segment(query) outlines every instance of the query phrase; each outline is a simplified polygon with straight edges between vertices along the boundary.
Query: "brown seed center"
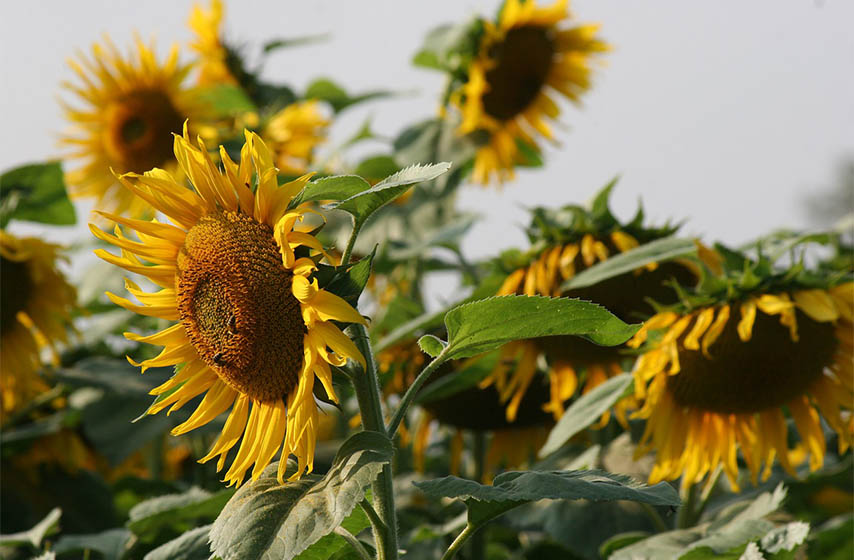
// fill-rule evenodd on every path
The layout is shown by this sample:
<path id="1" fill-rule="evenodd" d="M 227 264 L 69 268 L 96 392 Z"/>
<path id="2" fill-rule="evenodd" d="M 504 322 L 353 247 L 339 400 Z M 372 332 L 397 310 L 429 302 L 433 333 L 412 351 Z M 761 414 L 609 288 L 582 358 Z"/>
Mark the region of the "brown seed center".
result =
<path id="1" fill-rule="evenodd" d="M 797 315 L 799 342 L 792 341 L 787 327 L 780 324 L 778 316 L 769 316 L 757 310 L 751 341 L 743 342 L 738 338 L 737 328 L 738 320 L 731 317 L 720 337 L 709 349 L 711 359 L 702 355 L 700 351 L 686 351 L 680 347 L 680 373 L 667 377 L 667 387 L 679 405 L 722 413 L 751 413 L 783 405 L 791 399 L 806 392 L 811 384 L 821 375 L 825 367 L 832 364 L 837 343 L 832 324 L 816 322 L 798 310 Z"/>
<path id="2" fill-rule="evenodd" d="M 179 276 L 177 281 L 178 303 L 181 320 L 189 338 L 199 355 L 228 385 L 258 401 L 268 402 L 280 399 L 296 388 L 303 363 L 303 338 L 306 331 L 299 302 L 293 295 L 291 289 L 293 274 L 283 266 L 280 250 L 274 239 L 272 228 L 242 214 L 233 212 L 222 212 L 203 217 L 188 233 L 178 259 Z"/>
<path id="3" fill-rule="evenodd" d="M 484 110 L 491 116 L 500 120 L 507 120 L 515 117 L 527 108 L 535 99 L 545 84 L 552 66 L 555 50 L 548 28 L 537 26 L 527 26 L 512 29 L 508 31 L 503 41 L 495 45 L 489 53 L 490 59 L 496 62 L 495 66 L 486 72 L 486 80 L 490 89 L 483 95 Z"/>
<path id="4" fill-rule="evenodd" d="M 10 330 L 16 322 L 17 313 L 25 309 L 30 296 L 31 288 L 31 279 L 26 263 L 0 257 L 0 295 L 0 332 L 4 333 Z"/>
<path id="5" fill-rule="evenodd" d="M 108 125 L 105 131 L 105 144 L 108 154 L 116 163 L 117 171 L 142 173 L 156 167 L 161 167 L 172 158 L 173 141 L 172 133 L 181 133 L 184 118 L 174 106 L 171 100 L 164 92 L 157 90 L 143 90 L 130 93 L 116 102 L 108 110 Z"/>

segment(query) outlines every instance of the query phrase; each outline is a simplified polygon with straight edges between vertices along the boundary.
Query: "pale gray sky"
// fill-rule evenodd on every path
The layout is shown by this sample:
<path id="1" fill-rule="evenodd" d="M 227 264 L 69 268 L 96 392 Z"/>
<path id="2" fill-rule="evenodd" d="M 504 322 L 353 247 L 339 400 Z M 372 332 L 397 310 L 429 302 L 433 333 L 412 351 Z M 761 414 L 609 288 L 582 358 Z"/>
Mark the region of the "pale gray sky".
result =
<path id="1" fill-rule="evenodd" d="M 641 195 L 651 218 L 688 218 L 686 231 L 735 244 L 778 227 L 802 227 L 807 223 L 801 201 L 811 188 L 832 183 L 837 162 L 854 152 L 854 1 L 838 0 L 819 2 L 774 0 L 686 2 L 682 0 L 577 0 L 571 7 L 579 20 L 601 22 L 601 35 L 615 47 L 582 108 L 568 107 L 562 115 L 561 147 L 548 150 L 548 164 L 543 170 L 523 171 L 500 191 L 469 186 L 462 191 L 460 206 L 483 213 L 486 218 L 474 228 L 464 246 L 471 257 L 484 256 L 504 247 L 525 245 L 518 225 L 527 221 L 522 206 L 581 203 L 615 174 L 623 175 L 613 201 L 618 215 L 629 217 Z M 425 32 L 440 23 L 463 20 L 478 12 L 493 14 L 499 0 L 414 2 L 386 0 L 289 2 L 258 0 L 227 3 L 226 28 L 229 39 L 257 45 L 270 38 L 332 32 L 329 42 L 276 53 L 266 68 L 268 76 L 302 87 L 316 76 L 329 75 L 352 90 L 383 88 L 418 91 L 418 95 L 370 103 L 345 114 L 335 125 L 332 138 L 345 138 L 369 115 L 375 115 L 375 129 L 392 136 L 407 124 L 433 115 L 444 76 L 409 65 Z M 0 23 L 1 112 L 5 130 L 0 169 L 56 155 L 55 136 L 64 125 L 56 100 L 59 81 L 72 77 L 63 60 L 107 31 L 118 45 L 128 45 L 135 29 L 145 38 L 156 36 L 163 51 L 172 40 L 185 44 L 190 35 L 185 25 L 191 0 L 132 2 L 100 0 L 5 2 Z M 17 227 L 21 230 L 42 232 L 52 239 L 69 240 L 68 229 Z M 74 235 L 88 235 L 84 227 L 77 227 Z M 79 217 L 85 221 L 87 205 Z"/>

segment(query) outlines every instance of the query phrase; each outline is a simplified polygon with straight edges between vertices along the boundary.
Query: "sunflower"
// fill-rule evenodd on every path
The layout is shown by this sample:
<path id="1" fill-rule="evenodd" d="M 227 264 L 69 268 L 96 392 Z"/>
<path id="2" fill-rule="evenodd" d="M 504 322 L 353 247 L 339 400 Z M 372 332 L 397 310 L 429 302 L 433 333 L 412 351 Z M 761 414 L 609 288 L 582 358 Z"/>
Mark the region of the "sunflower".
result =
<path id="1" fill-rule="evenodd" d="M 237 85 L 237 81 L 231 73 L 228 63 L 228 51 L 220 38 L 220 28 L 223 17 L 223 5 L 221 0 L 211 0 L 210 9 L 206 11 L 200 4 L 194 4 L 188 23 L 191 30 L 196 36 L 195 41 L 190 44 L 191 49 L 197 53 L 199 59 L 197 64 L 199 72 L 197 81 L 199 86 L 206 86 L 222 84 Z"/>
<path id="2" fill-rule="evenodd" d="M 554 99 L 557 93 L 576 103 L 590 86 L 591 59 L 609 49 L 608 44 L 595 37 L 599 25 L 563 26 L 568 17 L 567 0 L 559 0 L 549 7 L 538 7 L 535 0 L 506 0 L 497 23 L 485 22 L 477 53 L 467 69 L 467 80 L 450 98 L 462 111 L 461 135 L 482 131 L 487 139 L 476 153 L 472 180 L 484 184 L 489 183 L 494 173 L 500 182 L 512 178 L 514 165 L 525 162 L 520 143 L 537 151 L 536 135 L 551 139 L 553 134 L 545 119 L 556 119 L 560 111 Z"/>
<path id="3" fill-rule="evenodd" d="M 274 161 L 283 174 L 294 174 L 304 173 L 311 160 L 314 147 L 326 140 L 326 129 L 331 122 L 324 117 L 320 110 L 318 101 L 314 100 L 292 103 L 274 114 L 267 122 L 262 131 L 262 136 L 274 153 Z"/>
<path id="4" fill-rule="evenodd" d="M 0 395 L 0 416 L 4 417 L 47 388 L 37 373 L 41 366 L 40 349 L 46 347 L 52 351 L 54 363 L 58 363 L 57 342 L 67 343 L 77 293 L 57 267 L 60 247 L 34 238 L 20 238 L 0 229 L 0 269 L 3 273 L 0 288 L 0 341 L 4 354 L 0 362 L 0 376 L 3 380 Z"/>
<path id="5" fill-rule="evenodd" d="M 312 275 L 324 248 L 301 222 L 311 210 L 305 205 L 289 208 L 292 198 L 307 184 L 310 174 L 278 187 L 272 152 L 256 134 L 246 131 L 238 165 L 220 148 L 223 171 L 211 159 L 200 138 L 197 146 L 191 144 L 185 127 L 183 136 L 175 137 L 175 155 L 183 173 L 189 178 L 195 190 L 182 189 L 171 174 L 158 168 L 144 174 L 128 173 L 119 178 L 129 191 L 169 218 L 172 223 L 135 220 L 104 213 L 107 218 L 137 231 L 138 241 L 125 237 L 118 225 L 114 236 L 91 226 L 94 235 L 123 249 L 120 257 L 99 249 L 96 253 L 108 262 L 144 276 L 163 289 L 155 293 L 145 293 L 128 279 L 125 286 L 141 305 L 108 293 L 114 303 L 144 315 L 177 321 L 164 331 L 148 336 L 125 333 L 132 340 L 165 347 L 157 357 L 135 364 L 143 368 L 182 364 L 171 379 L 151 392 L 159 397 L 148 411 L 151 415 L 171 406 L 170 413 L 204 392 L 204 397 L 189 419 L 173 429 L 173 435 L 183 434 L 207 423 L 230 408 L 222 433 L 202 462 L 218 457 L 218 471 L 224 467 L 229 450 L 242 440 L 225 478 L 229 485 L 241 483 L 248 468 L 254 463 L 252 478 L 256 479 L 281 447 L 278 475 L 281 482 L 289 454 L 299 459 L 296 477 L 312 470 L 319 410 L 312 395 L 316 376 L 332 401 L 338 400 L 332 386 L 330 365 L 341 366 L 350 358 L 364 365 L 364 357 L 333 321 L 365 324 L 364 318 L 341 298 L 320 288 Z M 254 174 L 258 182 L 255 192 L 249 186 Z"/>
<path id="6" fill-rule="evenodd" d="M 683 488 L 701 481 L 706 475 L 720 467 L 737 490 L 737 452 L 739 448 L 755 484 L 761 468 L 766 479 L 776 458 L 792 476 L 796 467 L 808 458 L 811 471 L 822 467 L 826 444 L 820 417 L 838 433 L 841 453 L 851 444 L 854 425 L 850 411 L 854 400 L 854 282 L 827 288 L 757 293 L 735 300 L 702 305 L 689 312 L 663 311 L 652 317 L 628 344 L 636 348 L 650 340 L 649 349 L 639 357 L 634 370 L 636 396 L 644 401 L 636 415 L 648 422 L 637 454 L 656 450 L 656 464 L 650 476 L 650 483 L 682 477 Z M 786 410 L 793 420 L 801 441 L 795 449 L 789 448 Z"/>
<path id="7" fill-rule="evenodd" d="M 651 314 L 654 310 L 646 300 L 669 301 L 676 295 L 664 282 L 673 277 L 686 284 L 696 280 L 696 268 L 686 261 L 655 263 L 586 288 L 563 292 L 561 285 L 580 271 L 608 258 L 612 254 L 627 251 L 640 245 L 637 238 L 619 229 L 608 234 L 583 234 L 578 242 L 552 245 L 541 251 L 531 264 L 518 268 L 507 277 L 496 295 L 542 295 L 556 297 L 577 297 L 599 303 L 623 320 L 632 320 L 643 314 Z M 480 385 L 484 388 L 494 385 L 506 407 L 507 420 L 512 422 L 518 415 L 523 398 L 534 382 L 542 357 L 548 362 L 550 397 L 545 407 L 557 420 L 563 415 L 565 402 L 577 393 L 581 373 L 586 373 L 582 395 L 615 375 L 623 372 L 623 357 L 618 347 L 602 347 L 576 337 L 559 336 L 516 341 L 502 346 L 498 366 Z M 616 410 L 618 420 L 625 425 L 628 401 L 622 401 Z M 607 411 L 600 422 L 606 424 L 610 417 Z"/>
<path id="8" fill-rule="evenodd" d="M 69 159 L 80 161 L 80 167 L 68 173 L 66 178 L 72 197 L 95 197 L 98 207 L 113 212 L 140 216 L 147 208 L 145 202 L 120 186 L 112 173 L 141 173 L 155 167 L 163 167 L 172 172 L 178 170 L 171 158 L 173 133 L 180 133 L 185 120 L 199 115 L 204 110 L 198 99 L 183 85 L 190 66 L 179 65 L 177 46 L 172 48 L 164 63 L 159 63 L 152 48 L 136 39 L 136 54 L 125 59 L 112 42 L 106 37 L 103 45 L 94 43 L 90 59 L 80 52 L 79 61 L 69 60 L 69 65 L 79 77 L 81 85 L 63 82 L 63 87 L 78 96 L 83 108 L 64 105 L 65 116 L 72 123 L 72 131 L 61 138 L 61 144 L 70 147 Z"/>

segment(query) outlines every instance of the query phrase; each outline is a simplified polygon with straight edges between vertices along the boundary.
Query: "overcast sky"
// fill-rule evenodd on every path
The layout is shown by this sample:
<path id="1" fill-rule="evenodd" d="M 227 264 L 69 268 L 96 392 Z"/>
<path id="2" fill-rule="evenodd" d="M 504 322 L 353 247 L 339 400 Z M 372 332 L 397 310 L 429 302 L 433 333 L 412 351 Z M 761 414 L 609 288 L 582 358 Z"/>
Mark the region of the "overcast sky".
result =
<path id="1" fill-rule="evenodd" d="M 839 161 L 854 154 L 854 3 L 849 0 L 718 2 L 586 0 L 571 5 L 578 21 L 602 23 L 601 35 L 614 46 L 582 108 L 564 107 L 558 147 L 548 149 L 545 169 L 520 172 L 517 180 L 500 190 L 465 186 L 459 204 L 485 215 L 463 246 L 471 257 L 485 256 L 510 246 L 525 246 L 519 225 L 527 221 L 522 207 L 587 201 L 596 189 L 618 173 L 623 177 L 613 199 L 617 214 L 628 219 L 641 196 L 650 218 L 688 219 L 685 232 L 736 244 L 775 228 L 806 226 L 803 198 L 814 188 L 832 184 Z M 326 43 L 281 51 L 265 67 L 268 77 L 302 87 L 317 76 L 329 75 L 353 91 L 383 88 L 417 92 L 405 97 L 369 103 L 343 115 L 333 127 L 333 138 L 346 138 L 371 114 L 377 131 L 394 136 L 403 126 L 434 114 L 444 76 L 411 66 L 410 60 L 425 33 L 439 23 L 460 21 L 478 13 L 493 14 L 499 0 L 414 2 L 386 0 L 286 2 L 279 0 L 232 2 L 226 6 L 226 34 L 233 41 L 258 45 L 263 39 L 332 33 Z M 156 36 L 162 51 L 173 40 L 185 45 L 191 36 L 185 26 L 191 0 L 132 2 L 100 0 L 6 2 L 0 20 L 1 83 L 0 109 L 5 130 L 0 169 L 56 155 L 55 137 L 64 125 L 56 100 L 59 82 L 72 76 L 63 60 L 107 31 L 118 45 L 128 45 L 135 29 L 145 38 Z M 39 232 L 52 239 L 69 240 L 68 229 L 18 227 L 18 231 Z M 79 218 L 85 222 L 88 206 L 82 204 Z M 74 235 L 88 235 L 82 224 Z"/>

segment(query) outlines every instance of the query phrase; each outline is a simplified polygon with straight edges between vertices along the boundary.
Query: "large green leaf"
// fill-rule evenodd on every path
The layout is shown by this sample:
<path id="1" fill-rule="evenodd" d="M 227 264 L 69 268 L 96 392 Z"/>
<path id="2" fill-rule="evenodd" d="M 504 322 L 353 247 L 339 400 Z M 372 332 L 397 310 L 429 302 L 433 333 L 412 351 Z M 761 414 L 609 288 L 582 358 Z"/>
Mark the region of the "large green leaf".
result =
<path id="1" fill-rule="evenodd" d="M 629 500 L 653 505 L 674 506 L 681 504 L 676 492 L 667 482 L 649 486 L 639 483 L 629 477 L 595 470 L 577 471 L 540 471 L 506 472 L 497 476 L 491 486 L 451 476 L 414 484 L 426 494 L 434 498 L 456 498 L 464 501 L 468 510 L 468 523 L 471 528 L 478 528 L 490 520 L 514 508 L 526 503 L 546 499 L 560 499 L 602 501 Z"/>
<path id="2" fill-rule="evenodd" d="M 385 205 L 404 193 L 416 183 L 432 180 L 446 172 L 450 169 L 451 163 L 443 163 L 423 165 L 415 164 L 395 173 L 372 187 L 349 197 L 327 205 L 326 209 L 336 209 L 345 211 L 353 215 L 356 227 L 360 227 L 371 215 Z"/>
<path id="3" fill-rule="evenodd" d="M 556 451 L 564 445 L 570 438 L 598 420 L 602 414 L 610 408 L 623 394 L 632 382 L 632 375 L 628 372 L 609 379 L 592 390 L 578 398 L 563 415 L 549 434 L 545 443 L 538 453 L 539 457 L 544 457 Z"/>
<path id="4" fill-rule="evenodd" d="M 613 256 L 581 272 L 569 279 L 561 286 L 561 290 L 566 291 L 590 286 L 619 275 L 627 273 L 651 263 L 659 262 L 696 255 L 696 246 L 694 240 L 672 237 L 668 237 L 647 243 L 625 252 Z"/>
<path id="5" fill-rule="evenodd" d="M 193 526 L 189 523 L 198 519 L 213 519 L 218 515 L 228 501 L 236 492 L 232 489 L 225 489 L 213 494 L 198 488 L 192 488 L 185 493 L 163 496 L 144 501 L 130 510 L 127 526 L 142 542 L 150 542 L 154 540 L 161 529 L 166 528 L 180 531 L 182 526 L 188 529 Z"/>
<path id="6" fill-rule="evenodd" d="M 241 488 L 223 510 L 213 525 L 210 535 L 213 553 L 224 560 L 241 559 L 292 559 L 338 527 L 364 497 L 366 487 L 373 482 L 385 464 L 389 463 L 393 454 L 392 442 L 382 433 L 365 431 L 352 435 L 341 447 L 330 469 L 325 476 L 306 475 L 296 481 L 280 485 L 277 479 L 278 464 L 273 464 L 266 468 L 259 479 Z M 290 461 L 286 476 L 295 473 L 295 465 Z"/>
<path id="7" fill-rule="evenodd" d="M 599 305 L 575 299 L 534 296 L 511 296 L 493 297 L 462 305 L 451 310 L 444 316 L 448 335 L 448 346 L 445 352 L 445 359 L 469 357 L 488 351 L 514 340 L 560 335 L 573 335 L 580 336 L 602 346 L 613 346 L 625 342 L 639 329 L 641 325 L 628 325 Z"/>
<path id="8" fill-rule="evenodd" d="M 176 538 L 152 550 L 145 555 L 144 560 L 208 560 L 211 556 L 209 540 L 209 532 L 212 525 L 206 525 L 191 530 Z"/>
<path id="9" fill-rule="evenodd" d="M 53 508 L 48 515 L 28 531 L 6 535 L 0 535 L 0 546 L 7 546 L 30 545 L 36 549 L 40 548 L 42 540 L 48 535 L 56 531 L 63 511 L 59 508 Z"/>
<path id="10" fill-rule="evenodd" d="M 76 223 L 75 210 L 67 196 L 63 173 L 59 162 L 29 164 L 12 169 L 0 175 L 0 211 L 1 226 L 5 227 L 6 223 L 11 219 L 23 220 L 56 225 L 71 225 Z"/>
<path id="11" fill-rule="evenodd" d="M 373 261 L 376 251 L 376 246 L 373 251 L 355 263 L 349 265 L 346 269 L 339 267 L 334 267 L 321 264 L 314 277 L 318 279 L 319 287 L 339 296 L 355 307 L 362 292 L 367 284 L 371 274 Z"/>
<path id="12" fill-rule="evenodd" d="M 120 560 L 128 548 L 131 537 L 131 532 L 123 528 L 115 528 L 99 533 L 88 535 L 67 535 L 60 537 L 53 550 L 59 554 L 76 551 L 98 551 L 104 560 Z"/>
<path id="13" fill-rule="evenodd" d="M 757 541 L 769 534 L 773 534 L 768 543 L 776 542 L 775 524 L 764 518 L 779 508 L 787 493 L 781 484 L 771 493 L 766 492 L 753 499 L 738 502 L 721 511 L 711 520 L 691 528 L 663 532 L 615 551 L 607 558 L 611 560 L 630 560 L 668 558 L 684 558 L 693 560 L 716 557 L 742 547 L 748 543 Z"/>
<path id="14" fill-rule="evenodd" d="M 297 560 L 328 560 L 332 555 L 349 548 L 350 546 L 344 538 L 335 533 L 331 533 L 324 536 L 297 556 Z M 352 513 L 340 524 L 342 528 L 354 535 L 356 535 L 371 525 L 363 509 L 361 507 L 353 509 Z"/>
<path id="15" fill-rule="evenodd" d="M 381 90 L 351 95 L 338 84 L 327 78 L 320 78 L 309 84 L 304 94 L 304 98 L 309 99 L 317 99 L 325 101 L 329 103 L 335 112 L 339 112 L 350 106 L 361 102 L 393 95 L 391 91 Z"/>
<path id="16" fill-rule="evenodd" d="M 295 207 L 305 202 L 314 201 L 339 201 L 347 199 L 371 188 L 370 184 L 361 177 L 354 175 L 340 175 L 322 178 L 308 183 L 303 189 L 290 203 L 290 207 Z"/>
<path id="17" fill-rule="evenodd" d="M 190 91 L 196 101 L 206 114 L 212 118 L 233 116 L 240 113 L 256 111 L 255 105 L 242 88 L 235 85 L 223 84 L 198 87 Z"/>

